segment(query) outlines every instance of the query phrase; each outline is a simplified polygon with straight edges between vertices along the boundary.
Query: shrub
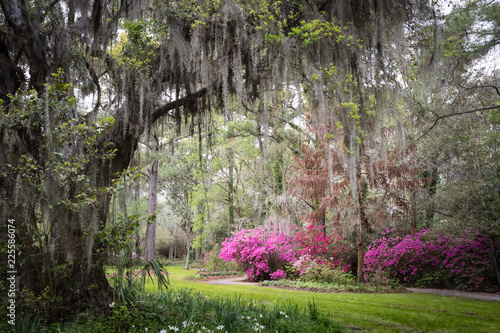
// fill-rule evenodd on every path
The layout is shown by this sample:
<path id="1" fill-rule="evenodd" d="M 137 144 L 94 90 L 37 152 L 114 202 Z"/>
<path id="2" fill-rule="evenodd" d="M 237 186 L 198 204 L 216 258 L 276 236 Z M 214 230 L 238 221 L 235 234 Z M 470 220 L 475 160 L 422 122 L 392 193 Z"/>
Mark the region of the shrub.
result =
<path id="1" fill-rule="evenodd" d="M 237 270 L 238 266 L 235 262 L 231 261 L 226 261 L 220 257 L 222 246 L 217 245 L 204 255 L 204 269 L 208 271 L 233 271 Z"/>
<path id="2" fill-rule="evenodd" d="M 333 235 L 325 236 L 322 229 L 311 225 L 292 236 L 279 232 L 274 229 L 265 229 L 261 227 L 249 230 L 243 230 L 235 233 L 223 243 L 223 247 L 219 256 L 226 261 L 235 261 L 244 269 L 251 280 L 279 280 L 285 278 L 294 278 L 300 276 L 303 280 L 320 281 L 328 281 L 340 283 L 349 283 L 352 275 L 348 273 L 351 265 L 349 260 L 351 248 L 346 243 Z"/>
<path id="3" fill-rule="evenodd" d="M 499 288 L 495 285 L 495 273 L 491 264 L 494 254 L 494 248 L 499 246 L 492 240 L 477 233 L 457 238 L 451 237 L 430 229 L 423 230 L 414 235 L 403 237 L 391 235 L 394 230 L 387 229 L 382 233 L 383 237 L 369 246 L 364 258 L 366 278 L 373 280 L 382 280 L 392 278 L 407 285 L 435 287 L 444 287 L 453 286 L 459 289 L 470 290 L 485 290 L 492 291 Z"/>
<path id="4" fill-rule="evenodd" d="M 223 247 L 219 256 L 226 261 L 235 261 L 244 269 L 247 275 L 250 280 L 259 281 L 269 279 L 280 279 L 286 277 L 286 264 L 295 260 L 296 254 L 292 246 L 292 237 L 276 230 L 272 228 L 268 229 L 261 227 L 248 230 L 243 230 L 236 232 L 228 239 L 222 243 Z"/>
<path id="5" fill-rule="evenodd" d="M 332 264 L 328 262 L 322 262 L 308 255 L 302 255 L 293 265 L 299 273 L 299 280 L 307 282 L 334 283 L 337 284 L 350 284 L 354 282 L 354 276 L 343 268 Z"/>
<path id="6" fill-rule="evenodd" d="M 325 266 L 329 268 L 341 268 L 344 272 L 348 272 L 351 269 L 350 254 L 351 249 L 347 242 L 343 241 L 340 237 L 333 235 L 326 236 L 323 232 L 321 227 L 310 226 L 296 233 L 295 238 L 300 247 L 298 254 L 304 258 L 312 259 L 322 266 Z"/>

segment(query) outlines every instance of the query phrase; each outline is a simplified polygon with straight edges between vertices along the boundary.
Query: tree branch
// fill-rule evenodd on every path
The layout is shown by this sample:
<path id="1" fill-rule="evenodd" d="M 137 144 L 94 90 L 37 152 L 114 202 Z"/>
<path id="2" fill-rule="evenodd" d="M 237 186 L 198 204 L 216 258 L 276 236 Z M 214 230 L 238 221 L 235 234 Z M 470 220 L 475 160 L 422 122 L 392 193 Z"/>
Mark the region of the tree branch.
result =
<path id="1" fill-rule="evenodd" d="M 54 7 L 59 1 L 60 3 L 60 0 L 53 0 L 49 5 L 50 8 Z"/>
<path id="2" fill-rule="evenodd" d="M 23 17 L 21 8 L 16 1 L 8 0 L 1 0 L 1 6 L 6 20 L 10 26 L 14 29 L 18 31 L 24 32 L 27 25 Z"/>
<path id="3" fill-rule="evenodd" d="M 417 142 L 430 132 L 437 124 L 440 120 L 450 117 L 460 115 L 472 113 L 477 112 L 486 111 L 494 109 L 500 108 L 500 105 L 495 105 L 497 106 L 493 106 L 481 108 L 460 112 L 448 114 L 440 116 L 435 115 L 437 116 L 434 122 L 426 131 L 410 144 L 407 148 L 407 150 L 409 149 Z"/>
<path id="4" fill-rule="evenodd" d="M 208 88 L 204 88 L 196 92 L 190 94 L 184 97 L 168 103 L 157 109 L 152 113 L 151 119 L 152 123 L 156 122 L 160 118 L 166 114 L 170 111 L 179 107 L 184 106 L 191 101 L 198 98 L 205 96 L 208 92 Z"/>
<path id="5" fill-rule="evenodd" d="M 45 36 L 41 34 L 39 29 L 41 22 L 33 22 L 28 21 L 29 15 L 28 10 L 22 7 L 14 0 L 0 0 L 0 4 L 3 13 L 8 24 L 19 38 L 19 41 L 29 62 L 30 72 L 30 78 L 31 86 L 39 92 L 43 91 L 45 80 L 49 73 L 49 67 L 46 55 L 46 44 Z"/>

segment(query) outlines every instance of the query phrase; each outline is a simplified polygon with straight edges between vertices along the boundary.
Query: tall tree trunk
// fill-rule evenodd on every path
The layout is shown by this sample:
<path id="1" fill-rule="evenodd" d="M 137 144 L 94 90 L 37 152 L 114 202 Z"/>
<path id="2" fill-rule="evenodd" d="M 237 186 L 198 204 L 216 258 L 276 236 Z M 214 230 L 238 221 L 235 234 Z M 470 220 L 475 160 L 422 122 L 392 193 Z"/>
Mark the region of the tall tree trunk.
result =
<path id="1" fill-rule="evenodd" d="M 356 220 L 357 246 L 357 283 L 362 283 L 365 281 L 364 276 L 364 257 L 365 253 L 364 234 L 365 229 L 369 226 L 364 209 L 363 196 L 366 195 L 367 187 L 363 180 L 361 173 L 361 165 L 353 155 L 351 158 L 351 168 L 355 166 L 355 181 L 350 185 L 355 187 L 353 193 L 355 216 Z"/>
<path id="2" fill-rule="evenodd" d="M 228 185 L 228 236 L 230 235 L 232 227 L 234 226 L 234 154 L 231 148 L 227 148 L 228 164 L 228 175 L 229 173 Z"/>
<path id="3" fill-rule="evenodd" d="M 149 174 L 148 209 L 148 218 L 146 234 L 145 261 L 148 262 L 155 259 L 155 251 L 156 229 L 156 218 L 157 196 L 157 191 L 158 171 L 159 161 L 155 160 L 152 164 Z"/>
<path id="4" fill-rule="evenodd" d="M 202 201 L 201 200 L 198 204 L 198 216 L 197 221 L 198 225 L 196 225 L 197 230 L 195 235 L 197 236 L 195 237 L 200 237 L 203 233 L 203 228 L 205 219 L 205 215 L 204 213 L 205 211 L 204 206 Z M 197 246 L 195 250 L 195 261 L 197 262 L 200 260 L 201 256 L 202 244 L 197 244 Z"/>
<path id="5" fill-rule="evenodd" d="M 203 247 L 199 246 L 195 249 L 195 261 L 198 262 L 201 260 L 201 254 L 202 248 Z M 200 229 L 198 232 L 197 230 L 196 236 L 201 236 L 202 232 Z"/>
<path id="6" fill-rule="evenodd" d="M 356 229 L 357 233 L 357 258 L 358 262 L 357 267 L 357 280 L 356 278 L 357 283 L 363 283 L 364 281 L 364 254 L 365 256 L 364 246 L 363 229 L 361 224 L 359 224 Z"/>
<path id="7" fill-rule="evenodd" d="M 173 227 L 171 228 L 169 228 L 170 233 L 172 237 L 172 241 L 169 246 L 169 261 L 173 261 L 174 259 L 174 252 L 175 244 L 174 231 Z"/>
<path id="8" fill-rule="evenodd" d="M 186 256 L 186 261 L 185 270 L 189 270 L 190 253 L 191 247 L 191 241 L 189 237 L 187 237 L 186 244 L 187 253 Z"/>
<path id="9" fill-rule="evenodd" d="M 412 236 L 415 233 L 417 229 L 417 225 L 416 206 L 416 191 L 414 190 L 412 190 L 411 194 L 410 215 L 411 213 L 410 220 L 410 228 Z"/>

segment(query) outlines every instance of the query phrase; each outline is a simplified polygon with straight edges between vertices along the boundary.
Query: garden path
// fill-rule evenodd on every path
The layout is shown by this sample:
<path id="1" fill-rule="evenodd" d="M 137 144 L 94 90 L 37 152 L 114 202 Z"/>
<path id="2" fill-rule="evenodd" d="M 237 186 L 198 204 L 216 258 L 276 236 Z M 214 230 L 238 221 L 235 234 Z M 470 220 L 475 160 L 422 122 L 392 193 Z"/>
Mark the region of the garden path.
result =
<path id="1" fill-rule="evenodd" d="M 473 292 L 469 292 L 453 290 L 435 289 L 413 288 L 406 288 L 408 291 L 412 292 L 429 293 L 437 295 L 450 296 L 462 297 L 474 299 L 493 301 L 500 301 L 500 293 L 496 293 L 492 294 L 493 293 Z"/>
<path id="2" fill-rule="evenodd" d="M 244 277 L 232 277 L 230 278 L 225 278 L 210 280 L 206 281 L 205 283 L 217 285 L 258 285 L 258 283 L 250 282 L 246 281 Z"/>

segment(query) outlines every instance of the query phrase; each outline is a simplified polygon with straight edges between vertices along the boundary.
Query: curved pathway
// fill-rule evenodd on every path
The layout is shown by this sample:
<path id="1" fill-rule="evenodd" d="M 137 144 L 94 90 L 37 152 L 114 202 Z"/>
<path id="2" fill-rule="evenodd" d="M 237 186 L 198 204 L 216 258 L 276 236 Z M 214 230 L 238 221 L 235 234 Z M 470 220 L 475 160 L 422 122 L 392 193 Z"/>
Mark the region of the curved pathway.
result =
<path id="1" fill-rule="evenodd" d="M 483 300 L 492 301 L 500 301 L 500 294 L 498 293 L 493 294 L 491 293 L 473 292 L 469 292 L 453 290 L 434 289 L 412 288 L 406 288 L 409 292 L 424 293 L 428 293 L 438 295 L 448 296 L 463 297 L 467 298 Z"/>
<path id="2" fill-rule="evenodd" d="M 226 278 L 210 280 L 209 280 L 203 283 L 205 283 L 217 285 L 258 285 L 258 283 L 252 282 L 247 282 L 244 277 L 232 277 L 230 278 Z"/>

